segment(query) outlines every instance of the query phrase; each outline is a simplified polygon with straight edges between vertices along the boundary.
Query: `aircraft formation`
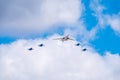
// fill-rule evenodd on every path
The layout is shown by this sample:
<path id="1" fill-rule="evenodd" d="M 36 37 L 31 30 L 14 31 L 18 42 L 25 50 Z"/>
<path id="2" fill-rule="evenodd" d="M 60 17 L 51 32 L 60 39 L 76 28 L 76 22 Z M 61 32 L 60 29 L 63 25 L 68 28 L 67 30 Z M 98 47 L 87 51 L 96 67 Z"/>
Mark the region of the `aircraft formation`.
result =
<path id="1" fill-rule="evenodd" d="M 71 40 L 75 40 L 71 38 L 69 38 L 69 35 L 67 35 L 61 38 L 56 38 L 52 40 L 59 40 L 63 42 L 66 41 Z M 45 45 L 42 43 L 37 46 L 41 47 L 44 47 Z M 76 43 L 75 46 L 80 46 L 81 44 L 80 43 Z M 88 49 L 84 48 L 83 47 L 82 51 L 86 51 Z M 34 50 L 32 47 L 28 49 L 30 51 Z"/>

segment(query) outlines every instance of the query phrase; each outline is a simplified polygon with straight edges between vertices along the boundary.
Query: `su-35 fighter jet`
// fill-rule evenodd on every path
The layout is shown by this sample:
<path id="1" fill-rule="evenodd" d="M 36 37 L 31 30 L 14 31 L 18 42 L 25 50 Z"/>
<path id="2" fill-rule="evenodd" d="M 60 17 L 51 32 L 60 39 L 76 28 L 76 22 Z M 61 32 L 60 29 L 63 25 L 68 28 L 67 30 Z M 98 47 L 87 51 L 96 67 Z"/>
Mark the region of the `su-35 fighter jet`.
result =
<path id="1" fill-rule="evenodd" d="M 52 40 L 59 40 L 63 42 L 69 40 L 75 40 L 68 37 L 70 36 L 68 35 L 61 38 L 57 38 Z"/>

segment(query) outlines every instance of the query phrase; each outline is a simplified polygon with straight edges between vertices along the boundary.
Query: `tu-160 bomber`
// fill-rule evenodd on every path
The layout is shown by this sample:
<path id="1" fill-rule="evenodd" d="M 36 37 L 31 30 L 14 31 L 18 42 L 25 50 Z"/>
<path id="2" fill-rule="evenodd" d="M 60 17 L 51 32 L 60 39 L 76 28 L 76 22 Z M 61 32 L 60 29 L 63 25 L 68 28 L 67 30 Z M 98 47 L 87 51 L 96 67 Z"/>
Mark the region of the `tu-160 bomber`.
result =
<path id="1" fill-rule="evenodd" d="M 52 39 L 55 40 L 59 40 L 63 42 L 69 40 L 75 40 L 68 37 L 70 36 L 68 35 L 65 36 L 60 38 Z"/>

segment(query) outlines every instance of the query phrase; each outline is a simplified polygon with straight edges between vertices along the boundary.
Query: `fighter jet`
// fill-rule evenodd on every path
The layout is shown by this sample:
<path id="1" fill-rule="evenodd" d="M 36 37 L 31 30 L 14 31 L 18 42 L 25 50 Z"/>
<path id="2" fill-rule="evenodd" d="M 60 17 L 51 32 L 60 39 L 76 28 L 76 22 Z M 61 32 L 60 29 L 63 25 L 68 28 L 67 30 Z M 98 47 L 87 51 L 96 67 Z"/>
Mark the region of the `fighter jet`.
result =
<path id="1" fill-rule="evenodd" d="M 40 44 L 37 46 L 42 47 L 44 46 L 44 44 Z"/>
<path id="2" fill-rule="evenodd" d="M 52 40 L 59 40 L 63 42 L 69 40 L 75 40 L 68 37 L 70 36 L 68 35 L 65 36 L 61 38 L 57 38 Z"/>
<path id="3" fill-rule="evenodd" d="M 34 49 L 32 48 L 27 49 L 30 51 Z"/>
<path id="4" fill-rule="evenodd" d="M 80 46 L 80 43 L 78 43 L 74 45 L 79 46 Z"/>
<path id="5" fill-rule="evenodd" d="M 86 51 L 88 49 L 85 48 L 83 49 L 82 50 L 82 51 Z"/>

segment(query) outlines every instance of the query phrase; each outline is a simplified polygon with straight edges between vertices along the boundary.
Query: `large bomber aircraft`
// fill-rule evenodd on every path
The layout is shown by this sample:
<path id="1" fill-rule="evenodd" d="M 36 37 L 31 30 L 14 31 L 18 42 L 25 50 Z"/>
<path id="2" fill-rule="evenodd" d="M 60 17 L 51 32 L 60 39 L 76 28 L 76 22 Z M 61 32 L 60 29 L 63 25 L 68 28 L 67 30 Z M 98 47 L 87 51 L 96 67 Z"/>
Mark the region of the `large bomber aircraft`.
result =
<path id="1" fill-rule="evenodd" d="M 75 40 L 68 37 L 70 36 L 68 35 L 61 38 L 57 38 L 52 40 L 59 40 L 63 42 L 69 40 Z"/>

